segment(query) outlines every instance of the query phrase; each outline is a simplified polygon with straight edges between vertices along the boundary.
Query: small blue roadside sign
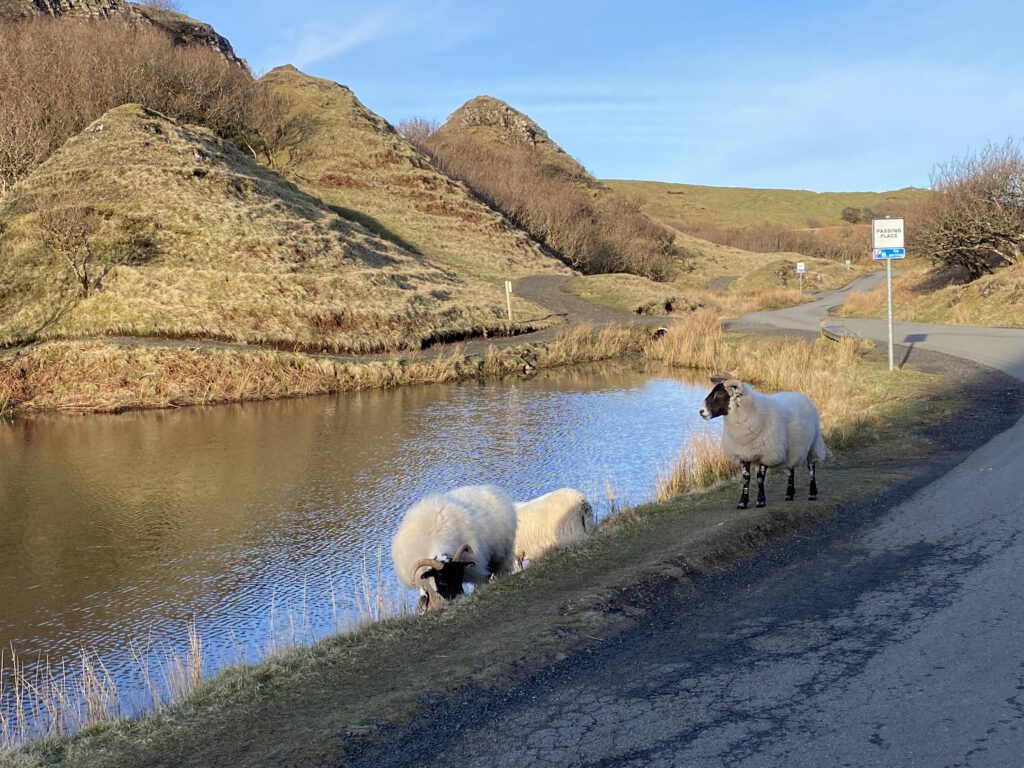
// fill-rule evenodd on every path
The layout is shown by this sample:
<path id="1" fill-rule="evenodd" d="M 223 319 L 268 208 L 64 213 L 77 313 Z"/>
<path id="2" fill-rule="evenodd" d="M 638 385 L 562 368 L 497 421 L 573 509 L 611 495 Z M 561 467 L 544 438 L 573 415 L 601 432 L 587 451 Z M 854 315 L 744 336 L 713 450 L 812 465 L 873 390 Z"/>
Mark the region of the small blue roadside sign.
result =
<path id="1" fill-rule="evenodd" d="M 873 251 L 873 260 L 881 260 L 902 259 L 906 257 L 906 252 L 905 248 L 875 248 Z"/>

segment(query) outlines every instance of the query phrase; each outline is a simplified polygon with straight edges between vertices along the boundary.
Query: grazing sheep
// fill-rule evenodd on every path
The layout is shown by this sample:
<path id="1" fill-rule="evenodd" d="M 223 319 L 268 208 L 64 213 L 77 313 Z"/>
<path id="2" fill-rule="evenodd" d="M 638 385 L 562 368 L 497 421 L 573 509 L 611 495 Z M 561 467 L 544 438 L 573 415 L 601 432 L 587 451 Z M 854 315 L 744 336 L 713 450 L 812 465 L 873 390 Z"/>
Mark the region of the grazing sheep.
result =
<path id="1" fill-rule="evenodd" d="M 593 509 L 582 493 L 572 488 L 562 488 L 525 502 L 516 502 L 515 507 L 518 520 L 514 549 L 517 569 L 522 569 L 524 560 L 534 561 L 552 548 L 574 543 L 585 537 L 593 527 Z"/>
<path id="2" fill-rule="evenodd" d="M 464 486 L 445 493 L 427 496 L 407 511 L 391 543 L 392 558 L 396 574 L 405 586 L 422 590 L 418 607 L 420 611 L 438 608 L 445 601 L 463 594 L 463 581 L 482 585 L 495 576 L 511 573 L 514 567 L 513 547 L 516 530 L 516 515 L 513 503 L 503 492 L 493 486 Z"/>
<path id="3" fill-rule="evenodd" d="M 757 507 L 765 507 L 764 480 L 767 468 L 787 467 L 788 473 L 785 500 L 794 499 L 794 470 L 797 463 L 806 462 L 810 475 L 809 500 L 817 499 L 816 462 L 825 459 L 826 449 L 821 434 L 819 413 L 811 399 L 800 392 L 783 392 L 767 395 L 734 378 L 718 382 L 705 399 L 700 412 L 705 421 L 720 416 L 724 417 L 722 447 L 728 458 L 741 463 L 743 479 L 742 493 L 737 508 L 746 509 L 749 501 L 750 467 L 752 462 L 758 463 L 758 486 Z"/>

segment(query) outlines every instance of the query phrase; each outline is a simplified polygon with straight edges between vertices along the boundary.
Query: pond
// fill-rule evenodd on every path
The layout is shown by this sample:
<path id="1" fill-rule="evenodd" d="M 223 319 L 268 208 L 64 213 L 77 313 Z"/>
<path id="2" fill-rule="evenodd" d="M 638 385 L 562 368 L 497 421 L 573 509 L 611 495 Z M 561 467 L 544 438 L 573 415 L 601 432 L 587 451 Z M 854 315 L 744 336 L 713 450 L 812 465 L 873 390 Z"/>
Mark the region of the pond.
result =
<path id="1" fill-rule="evenodd" d="M 657 475 L 670 465 L 694 431 L 707 429 L 697 412 L 708 384 L 690 384 L 661 369 L 639 369 L 617 364 L 545 372 L 526 380 L 413 387 L 263 403 L 101 416 L 34 418 L 0 426 L 0 648 L 14 649 L 23 657 L 75 658 L 83 646 L 103 661 L 126 703 L 141 695 L 135 656 L 141 648 L 185 649 L 189 621 L 194 621 L 204 649 L 204 672 L 243 659 L 254 661 L 284 638 L 304 641 L 340 626 L 349 615 L 371 612 L 364 602 L 410 600 L 391 572 L 389 542 L 403 512 L 422 495 L 464 484 L 494 482 L 521 500 L 567 485 L 581 489 L 602 517 L 614 506 L 650 500 Z"/>

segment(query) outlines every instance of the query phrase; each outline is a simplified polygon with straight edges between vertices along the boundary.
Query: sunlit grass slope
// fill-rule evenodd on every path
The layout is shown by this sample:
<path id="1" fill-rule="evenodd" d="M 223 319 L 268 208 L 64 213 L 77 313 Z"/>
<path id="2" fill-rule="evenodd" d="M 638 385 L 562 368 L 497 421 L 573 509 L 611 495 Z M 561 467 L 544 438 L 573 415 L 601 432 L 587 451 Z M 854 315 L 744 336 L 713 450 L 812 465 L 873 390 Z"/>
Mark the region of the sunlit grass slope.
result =
<path id="1" fill-rule="evenodd" d="M 804 190 L 738 188 L 625 180 L 603 180 L 602 183 L 623 194 L 639 198 L 647 215 L 667 225 L 681 229 L 693 224 L 711 224 L 723 227 L 748 227 L 766 223 L 789 228 L 843 225 L 842 212 L 844 208 L 880 208 L 887 204 L 906 204 L 925 192 L 911 187 L 887 192 L 832 192 L 820 193 Z"/>
<path id="2" fill-rule="evenodd" d="M 465 186 L 438 172 L 418 150 L 400 137 L 388 122 L 362 105 L 350 89 L 331 81 L 312 77 L 289 66 L 273 69 L 257 82 L 290 103 L 289 138 L 276 159 L 279 166 L 303 188 L 333 204 L 362 213 L 361 220 L 372 228 L 408 244 L 433 264 L 458 273 L 468 282 L 476 279 L 493 287 L 497 298 L 504 279 L 546 272 L 569 272 L 559 261 L 543 252 L 541 247 L 499 213 L 479 201 Z"/>
<path id="3" fill-rule="evenodd" d="M 112 110 L 75 137 L 7 196 L 0 207 L 0 343 L 110 334 L 220 339 L 319 351 L 362 351 L 416 348 L 429 339 L 505 328 L 504 300 L 497 287 L 462 279 L 454 270 L 437 268 L 411 249 L 367 229 L 355 218 L 314 198 L 203 128 L 182 125 L 138 106 L 128 105 Z"/>

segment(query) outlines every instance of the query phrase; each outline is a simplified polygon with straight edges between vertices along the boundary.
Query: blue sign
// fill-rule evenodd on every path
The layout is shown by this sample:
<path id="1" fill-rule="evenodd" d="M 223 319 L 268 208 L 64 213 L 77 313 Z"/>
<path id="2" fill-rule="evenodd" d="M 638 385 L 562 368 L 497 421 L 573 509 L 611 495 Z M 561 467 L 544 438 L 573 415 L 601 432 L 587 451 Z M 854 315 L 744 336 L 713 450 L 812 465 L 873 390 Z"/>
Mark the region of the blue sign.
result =
<path id="1" fill-rule="evenodd" d="M 902 259 L 906 257 L 906 252 L 905 248 L 877 248 L 873 250 L 873 260 L 881 260 Z"/>

